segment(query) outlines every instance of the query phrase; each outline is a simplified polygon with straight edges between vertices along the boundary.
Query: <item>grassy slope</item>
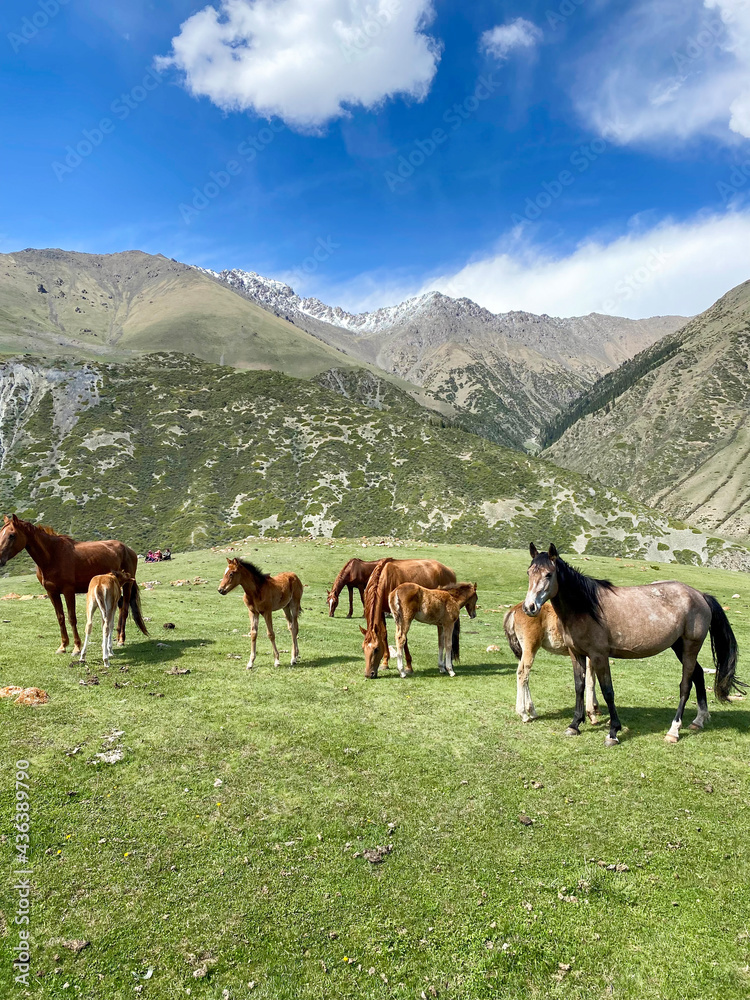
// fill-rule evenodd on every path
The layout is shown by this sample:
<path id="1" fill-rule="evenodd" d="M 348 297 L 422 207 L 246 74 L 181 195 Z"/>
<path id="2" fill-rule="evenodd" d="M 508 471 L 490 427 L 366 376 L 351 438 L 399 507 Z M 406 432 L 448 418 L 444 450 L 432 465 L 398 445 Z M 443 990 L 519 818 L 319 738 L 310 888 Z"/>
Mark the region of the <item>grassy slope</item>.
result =
<path id="1" fill-rule="evenodd" d="M 747 550 L 728 551 L 721 540 L 715 540 L 577 476 L 461 431 L 432 424 L 408 397 L 392 412 L 361 407 L 311 381 L 292 379 L 276 372 L 241 372 L 209 365 L 179 354 L 118 365 L 10 365 L 0 372 L 7 390 L 0 400 L 0 451 L 9 442 L 4 462 L 5 484 L 0 499 L 8 508 L 79 537 L 127 537 L 142 550 L 157 539 L 176 548 L 199 547 L 246 534 L 352 536 L 361 532 L 511 547 L 526 544 L 529 537 L 543 535 L 579 552 L 628 555 L 665 560 L 748 564 Z M 34 383 L 31 407 L 25 387 Z"/>
<path id="2" fill-rule="evenodd" d="M 601 481 L 627 491 L 677 517 L 685 518 L 705 529 L 745 541 L 750 537 L 750 434 L 747 421 L 750 398 L 750 282 L 738 286 L 671 338 L 666 339 L 602 380 L 573 407 L 584 416 L 566 430 L 545 453 L 554 462 L 593 475 Z"/>
<path id="3" fill-rule="evenodd" d="M 163 585 L 142 595 L 153 638 L 133 634 L 107 675 L 93 650 L 88 669 L 100 678 L 99 686 L 80 686 L 87 669 L 55 656 L 56 622 L 46 602 L 1 602 L 2 682 L 42 685 L 51 693 L 50 705 L 33 711 L 0 701 L 0 748 L 5 763 L 27 756 L 32 762 L 33 968 L 35 997 L 123 998 L 141 984 L 145 998 L 248 996 L 288 1000 L 359 998 L 609 997 L 668 1000 L 745 997 L 748 991 L 750 876 L 746 847 L 748 724 L 746 705 L 715 706 L 707 731 L 669 747 L 662 740 L 677 701 L 678 667 L 672 655 L 614 666 L 615 687 L 626 733 L 620 748 L 605 752 L 601 728 L 568 741 L 561 734 L 572 708 L 570 666 L 564 659 L 541 654 L 530 681 L 541 719 L 525 727 L 514 717 L 515 663 L 502 638 L 502 615 L 490 611 L 523 595 L 527 559 L 523 554 L 454 546 L 394 550 L 440 558 L 480 585 L 481 609 L 476 623 L 463 619 L 463 662 L 454 681 L 436 673 L 434 630 L 413 626 L 416 677 L 404 682 L 393 671 L 376 682 L 364 682 L 358 623 L 324 615 L 325 586 L 350 554 L 386 555 L 390 550 L 321 540 L 314 543 L 255 542 L 242 551 L 270 569 L 296 568 L 307 585 L 301 635 L 302 665 L 273 669 L 264 635 L 255 672 L 245 672 L 247 618 L 239 594 L 220 598 L 215 589 L 225 561 L 221 552 L 196 553 L 138 573 Z M 670 573 L 714 593 L 727 605 L 742 648 L 750 639 L 747 577 L 677 566 Z M 658 575 L 647 565 L 593 559 L 586 570 L 629 584 Z M 89 763 L 111 729 L 124 730 L 125 759 L 114 765 Z M 391 841 L 394 853 L 378 868 L 353 853 Z M 12 767 L 5 766 L 0 798 L 7 833 L 12 804 Z M 2 915 L 10 923 L 15 902 L 8 877 L 0 890 Z M 174 589 L 166 581 L 199 573 L 208 586 Z M 0 969 L 0 994 L 12 994 L 7 951 Z M 77 958 L 60 943 L 77 937 L 92 942 Z M 13 579 L 14 591 L 37 593 L 35 581 Z M 595 862 L 626 863 L 628 872 L 606 871 Z M 522 811 L 536 822 L 529 828 L 518 823 Z M 207 978 L 192 975 L 209 958 Z M 279 615 L 280 647 L 289 648 Z M 168 677 L 173 665 L 192 672 Z"/>

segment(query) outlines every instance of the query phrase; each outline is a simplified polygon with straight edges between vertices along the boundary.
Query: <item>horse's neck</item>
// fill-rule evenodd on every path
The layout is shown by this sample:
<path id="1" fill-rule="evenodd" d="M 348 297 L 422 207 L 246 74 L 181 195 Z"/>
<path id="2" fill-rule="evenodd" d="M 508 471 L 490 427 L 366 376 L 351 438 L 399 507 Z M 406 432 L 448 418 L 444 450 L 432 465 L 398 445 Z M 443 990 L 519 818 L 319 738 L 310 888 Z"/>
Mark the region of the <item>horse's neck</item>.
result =
<path id="1" fill-rule="evenodd" d="M 51 556 L 51 551 L 54 547 L 54 541 L 53 536 L 48 535 L 44 532 L 39 531 L 35 526 L 29 524 L 25 530 L 27 535 L 26 549 L 35 564 L 43 568 L 49 563 Z"/>
<path id="2" fill-rule="evenodd" d="M 242 586 L 245 593 L 249 600 L 254 603 L 260 599 L 261 595 L 261 588 L 257 586 L 251 575 L 247 573 L 242 576 Z"/>

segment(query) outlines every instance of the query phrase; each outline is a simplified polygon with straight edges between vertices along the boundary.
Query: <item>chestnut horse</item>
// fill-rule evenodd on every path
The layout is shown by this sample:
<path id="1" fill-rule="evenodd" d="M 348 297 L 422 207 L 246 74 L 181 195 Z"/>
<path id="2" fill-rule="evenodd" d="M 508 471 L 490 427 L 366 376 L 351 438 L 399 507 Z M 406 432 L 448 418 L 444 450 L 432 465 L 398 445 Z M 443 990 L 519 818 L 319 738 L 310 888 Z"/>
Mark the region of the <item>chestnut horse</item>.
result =
<path id="1" fill-rule="evenodd" d="M 365 678 L 376 679 L 381 661 L 386 669 L 389 662 L 389 650 L 385 614 L 390 593 L 402 583 L 413 582 L 428 588 L 437 588 L 456 581 L 455 573 L 449 568 L 436 560 L 424 559 L 409 559 L 395 560 L 389 557 L 379 561 L 370 577 L 365 592 L 365 607 L 366 629 L 359 627 L 364 636 L 363 649 L 365 656 Z M 411 672 L 412 659 L 407 642 L 404 647 L 407 665 L 407 672 Z"/>
<path id="2" fill-rule="evenodd" d="M 475 583 L 446 584 L 441 589 L 428 589 L 414 583 L 403 583 L 390 593 L 388 600 L 396 628 L 396 644 L 398 668 L 402 679 L 414 671 L 404 669 L 403 652 L 410 626 L 414 620 L 437 626 L 438 638 L 438 665 L 440 672 L 454 677 L 453 663 L 460 659 L 460 610 L 465 607 L 470 618 L 476 618 L 477 592 Z"/>
<path id="3" fill-rule="evenodd" d="M 331 588 L 327 593 L 327 602 L 329 606 L 329 617 L 333 617 L 339 602 L 339 596 L 344 587 L 348 588 L 349 602 L 349 611 L 346 617 L 351 618 L 353 614 L 353 591 L 356 586 L 364 606 L 365 587 L 378 561 L 364 561 L 358 558 L 351 558 L 343 567 L 337 576 Z"/>
<path id="4" fill-rule="evenodd" d="M 81 641 L 77 627 L 75 599 L 77 593 L 86 593 L 93 576 L 121 570 L 135 578 L 137 566 L 137 553 L 118 540 L 80 542 L 67 535 L 59 534 L 49 527 L 35 525 L 14 515 L 5 517 L 0 533 L 0 568 L 25 548 L 37 567 L 37 578 L 46 591 L 56 612 L 61 634 L 61 644 L 56 653 L 65 653 L 69 642 L 62 602 L 64 596 L 74 639 L 73 654 L 80 653 Z M 123 600 L 118 623 L 118 646 L 124 645 L 126 623 L 131 599 L 131 583 L 125 583 L 123 590 Z"/>
<path id="5" fill-rule="evenodd" d="M 276 645 L 272 617 L 274 611 L 283 610 L 292 639 L 291 666 L 295 665 L 299 659 L 298 634 L 298 619 L 301 612 L 301 601 L 303 593 L 303 586 L 298 576 L 290 571 L 273 576 L 263 573 L 251 562 L 237 558 L 227 558 L 228 565 L 217 591 L 224 596 L 240 584 L 244 591 L 243 600 L 248 609 L 251 625 L 251 653 L 247 668 L 252 669 L 256 658 L 256 645 L 259 617 L 263 615 L 274 654 L 274 666 L 280 666 L 279 652 Z"/>
<path id="6" fill-rule="evenodd" d="M 564 642 L 559 620 L 551 604 L 544 604 L 538 616 L 533 619 L 524 613 L 522 603 L 518 603 L 506 613 L 503 624 L 507 640 L 512 651 L 518 660 L 516 712 L 525 724 L 538 718 L 529 690 L 529 675 L 538 652 L 541 648 L 555 655 L 570 656 L 570 651 Z M 599 723 L 598 706 L 595 690 L 595 680 L 590 663 L 587 659 L 586 678 L 586 714 L 593 725 Z"/>
<path id="7" fill-rule="evenodd" d="M 576 696 L 575 714 L 565 735 L 577 735 L 584 718 L 584 679 L 587 656 L 599 682 L 610 713 L 610 727 L 605 746 L 616 746 L 621 725 L 615 706 L 609 658 L 636 659 L 650 657 L 671 648 L 683 664 L 679 703 L 673 722 L 665 738 L 669 742 L 677 742 L 687 701 L 694 683 L 699 711 L 690 729 L 701 730 L 709 716 L 704 673 L 696 658 L 709 633 L 716 671 L 714 691 L 718 700 L 727 701 L 731 690 L 744 688 L 735 676 L 738 653 L 737 642 L 726 615 L 716 598 L 677 581 L 665 581 L 643 586 L 615 586 L 608 581 L 587 577 L 566 563 L 551 544 L 548 552 L 538 552 L 532 542 L 530 549 L 532 561 L 528 571 L 529 589 L 522 608 L 529 616 L 536 617 L 546 601 L 550 601 L 560 621 L 563 640 L 570 650 L 573 661 Z"/>
<path id="8" fill-rule="evenodd" d="M 112 637 L 114 627 L 115 611 L 123 604 L 123 588 L 127 583 L 131 588 L 131 599 L 130 606 L 134 620 L 143 634 L 149 635 L 141 614 L 138 586 L 135 578 L 118 569 L 116 572 L 94 576 L 90 582 L 87 594 L 86 609 L 87 618 L 84 643 L 80 655 L 80 662 L 84 662 L 93 627 L 93 621 L 98 607 L 102 620 L 102 657 L 104 666 L 108 668 L 113 650 Z"/>

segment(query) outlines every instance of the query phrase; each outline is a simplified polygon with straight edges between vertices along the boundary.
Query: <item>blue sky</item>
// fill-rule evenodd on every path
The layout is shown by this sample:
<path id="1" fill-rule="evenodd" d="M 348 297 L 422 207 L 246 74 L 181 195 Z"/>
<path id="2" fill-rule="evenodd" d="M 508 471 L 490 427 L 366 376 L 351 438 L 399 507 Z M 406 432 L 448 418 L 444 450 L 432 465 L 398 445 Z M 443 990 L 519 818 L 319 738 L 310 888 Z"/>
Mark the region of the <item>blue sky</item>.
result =
<path id="1" fill-rule="evenodd" d="M 96 4 L 80 0 L 6 0 L 2 13 L 0 76 L 3 144 L 0 251 L 52 245 L 94 253 L 136 248 L 212 268 L 238 267 L 289 280 L 298 291 L 355 309 L 386 304 L 430 288 L 467 296 L 494 310 L 521 309 L 563 315 L 601 310 L 631 316 L 697 312 L 750 274 L 750 9 L 749 0 L 559 0 L 459 3 L 447 0 L 230 0 L 204 8 L 185 2 Z"/>

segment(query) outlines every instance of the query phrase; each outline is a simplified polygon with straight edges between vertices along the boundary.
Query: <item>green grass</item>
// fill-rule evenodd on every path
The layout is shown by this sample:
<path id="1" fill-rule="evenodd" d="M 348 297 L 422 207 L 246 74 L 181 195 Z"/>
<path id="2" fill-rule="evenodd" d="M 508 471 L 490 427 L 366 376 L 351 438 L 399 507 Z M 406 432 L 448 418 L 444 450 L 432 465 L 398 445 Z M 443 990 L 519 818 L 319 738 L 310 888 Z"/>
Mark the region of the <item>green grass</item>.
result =
<path id="1" fill-rule="evenodd" d="M 395 548 L 393 555 L 428 554 L 450 563 L 461 577 L 479 581 L 481 607 L 476 622 L 462 621 L 462 661 L 455 680 L 437 674 L 435 630 L 413 625 L 414 678 L 402 681 L 393 668 L 376 682 L 365 682 L 358 621 L 326 617 L 325 588 L 348 555 L 381 556 L 393 550 L 322 540 L 248 543 L 241 551 L 270 570 L 296 569 L 306 584 L 300 666 L 274 668 L 262 628 L 256 669 L 246 672 L 248 619 L 239 594 L 216 594 L 225 559 L 221 551 L 201 552 L 138 570 L 141 579 L 162 581 L 142 598 L 152 638 L 133 632 L 108 673 L 100 667 L 97 629 L 87 669 L 53 653 L 58 640 L 53 610 L 43 601 L 0 601 L 0 682 L 44 687 L 52 700 L 35 710 L 0 701 L 2 853 L 0 996 L 25 995 L 12 981 L 10 949 L 16 943 L 12 811 L 15 760 L 31 761 L 32 972 L 31 996 L 96 998 L 145 997 L 317 998 L 521 997 L 738 998 L 748 995 L 750 872 L 747 853 L 748 711 L 744 704 L 715 705 L 706 731 L 671 746 L 662 741 L 676 704 L 679 671 L 673 655 L 614 665 L 615 690 L 625 730 L 621 747 L 605 751 L 602 726 L 564 740 L 573 702 L 570 664 L 541 653 L 530 681 L 540 720 L 524 727 L 514 714 L 516 664 L 505 644 L 499 607 L 524 595 L 525 554 L 460 546 Z M 686 566 L 669 567 L 670 574 L 714 593 L 726 604 L 742 648 L 750 638 L 747 576 Z M 627 584 L 664 576 L 664 566 L 592 558 L 586 570 Z M 121 763 L 91 763 L 112 730 L 123 730 Z M 373 867 L 357 852 L 392 842 L 393 852 Z M 1 592 L 37 593 L 35 579 L 2 580 Z M 171 578 L 207 577 L 209 585 L 172 588 Z M 282 650 L 290 647 L 280 614 L 276 629 Z M 91 941 L 77 957 L 62 941 Z M 78 683 L 95 672 L 99 685 Z M 191 673 L 172 677 L 174 665 Z"/>

